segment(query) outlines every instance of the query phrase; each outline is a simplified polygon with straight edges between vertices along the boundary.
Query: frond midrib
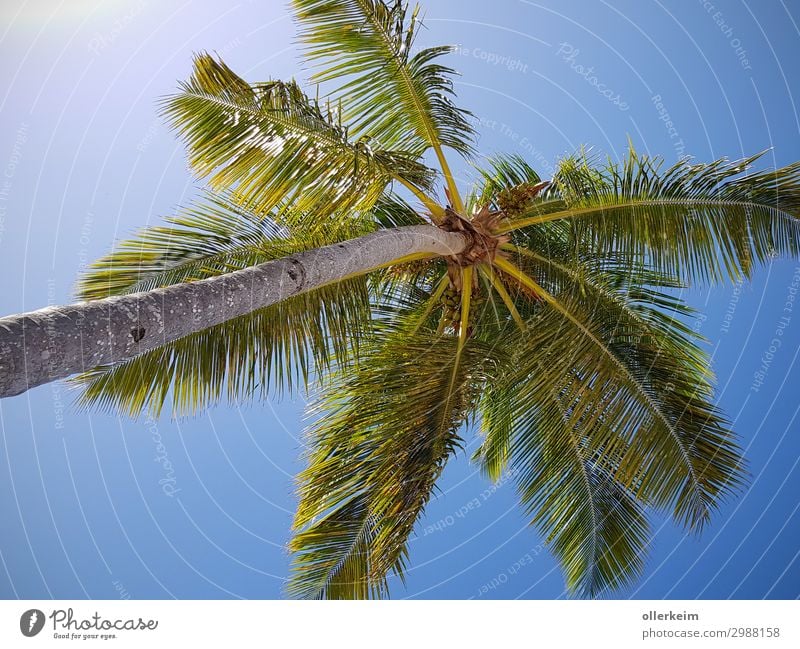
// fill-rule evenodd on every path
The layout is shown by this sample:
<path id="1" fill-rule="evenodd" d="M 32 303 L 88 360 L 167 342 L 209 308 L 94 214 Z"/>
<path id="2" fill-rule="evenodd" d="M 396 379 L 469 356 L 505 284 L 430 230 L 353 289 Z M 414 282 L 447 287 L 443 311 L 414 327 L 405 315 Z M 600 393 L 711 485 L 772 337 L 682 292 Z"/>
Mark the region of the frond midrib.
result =
<path id="1" fill-rule="evenodd" d="M 569 440 L 575 451 L 582 478 L 587 492 L 587 497 L 590 502 L 590 507 L 592 523 L 591 570 L 595 569 L 598 558 L 597 552 L 599 529 L 597 507 L 595 499 L 595 494 L 591 484 L 591 480 L 585 463 L 586 461 L 581 452 L 578 441 L 575 437 L 573 427 L 569 425 L 559 399 L 553 391 L 551 386 L 549 390 L 551 398 L 559 410 L 560 415 L 565 427 L 568 431 Z"/>
<path id="2" fill-rule="evenodd" d="M 542 215 L 513 220 L 503 227 L 499 229 L 499 233 L 504 233 L 530 226 L 568 218 L 575 218 L 598 212 L 611 211 L 633 207 L 681 206 L 690 207 L 696 206 L 705 207 L 738 207 L 765 210 L 799 224 L 798 219 L 790 213 L 775 206 L 749 201 L 714 199 L 675 199 L 649 199 L 631 200 L 621 203 L 613 203 L 588 207 L 579 207 Z"/>
<path id="3" fill-rule="evenodd" d="M 428 135 L 430 144 L 437 150 L 441 147 L 435 126 L 428 120 L 428 116 L 417 94 L 415 86 L 406 67 L 401 59 L 401 53 L 393 47 L 391 34 L 387 33 L 383 26 L 370 9 L 370 3 L 363 0 L 356 0 L 372 25 L 382 36 L 380 40 L 395 70 L 400 76 L 407 93 L 412 99 L 417 115 L 421 120 Z"/>
<path id="4" fill-rule="evenodd" d="M 324 591 L 329 588 L 333 580 L 344 565 L 344 564 L 351 556 L 358 544 L 362 542 L 367 534 L 368 529 L 371 523 L 371 517 L 369 511 L 368 497 L 363 521 L 359 526 L 358 531 L 349 544 L 346 551 L 333 567 L 321 579 L 317 581 L 314 590 L 314 594 L 315 598 L 321 598 Z"/>

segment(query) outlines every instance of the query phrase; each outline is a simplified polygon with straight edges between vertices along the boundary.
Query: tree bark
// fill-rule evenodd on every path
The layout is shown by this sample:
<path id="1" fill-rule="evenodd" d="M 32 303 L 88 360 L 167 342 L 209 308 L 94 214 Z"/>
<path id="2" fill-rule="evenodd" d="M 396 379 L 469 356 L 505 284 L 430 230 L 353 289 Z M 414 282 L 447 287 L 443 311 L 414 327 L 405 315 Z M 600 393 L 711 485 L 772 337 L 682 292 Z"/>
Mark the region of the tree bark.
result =
<path id="1" fill-rule="evenodd" d="M 419 253 L 447 256 L 461 252 L 467 244 L 464 236 L 426 225 L 383 230 L 352 240 L 308 251 L 224 275 L 195 282 L 174 285 L 149 291 L 56 307 L 0 318 L 0 397 L 17 395 L 33 387 L 102 365 L 120 362 L 185 336 L 313 289 L 353 275 L 362 274 L 407 255 Z"/>

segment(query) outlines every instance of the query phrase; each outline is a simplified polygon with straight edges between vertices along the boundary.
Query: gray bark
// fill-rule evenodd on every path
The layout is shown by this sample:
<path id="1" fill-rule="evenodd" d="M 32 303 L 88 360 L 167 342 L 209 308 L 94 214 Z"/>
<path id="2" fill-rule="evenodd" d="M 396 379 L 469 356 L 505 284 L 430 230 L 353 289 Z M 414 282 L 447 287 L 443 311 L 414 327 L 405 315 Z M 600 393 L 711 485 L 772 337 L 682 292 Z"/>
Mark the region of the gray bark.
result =
<path id="1" fill-rule="evenodd" d="M 120 362 L 180 338 L 293 296 L 356 274 L 361 274 L 408 254 L 425 253 L 447 256 L 461 252 L 466 244 L 465 236 L 426 225 L 382 230 L 359 238 L 301 253 L 228 274 L 196 282 L 180 284 L 139 293 L 43 309 L 0 319 L 0 397 L 17 395 L 33 387 L 101 365 Z"/>

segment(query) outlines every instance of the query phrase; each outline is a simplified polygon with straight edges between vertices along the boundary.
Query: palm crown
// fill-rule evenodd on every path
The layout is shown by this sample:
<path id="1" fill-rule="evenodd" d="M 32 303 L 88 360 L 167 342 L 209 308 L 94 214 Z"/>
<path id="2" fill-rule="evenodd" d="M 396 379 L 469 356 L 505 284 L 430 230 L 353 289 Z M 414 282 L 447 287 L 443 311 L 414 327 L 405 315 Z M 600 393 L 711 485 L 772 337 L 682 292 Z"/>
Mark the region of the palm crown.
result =
<path id="1" fill-rule="evenodd" d="M 388 574 L 402 575 L 408 560 L 408 540 L 447 461 L 473 433 L 482 437 L 474 459 L 491 481 L 512 472 L 522 504 L 560 562 L 570 591 L 583 596 L 607 595 L 640 575 L 648 542 L 647 507 L 670 512 L 686 529 L 700 530 L 718 504 L 743 482 L 743 463 L 735 438 L 714 403 L 708 358 L 685 319 L 692 312 L 674 290 L 692 282 L 738 281 L 769 256 L 800 252 L 800 164 L 764 172 L 747 172 L 753 161 L 672 164 L 630 151 L 621 162 L 602 161 L 583 151 L 562 160 L 547 183 L 520 157 L 503 155 L 475 161 L 470 114 L 456 107 L 448 68 L 439 62 L 449 48 L 414 49 L 420 10 L 376 0 L 293 0 L 306 55 L 317 66 L 313 81 L 331 89 L 323 100 L 307 96 L 294 81 L 249 84 L 208 54 L 198 55 L 189 81 L 163 103 L 163 112 L 187 143 L 191 166 L 211 187 L 206 198 L 95 263 L 79 284 L 82 298 L 93 299 L 206 278 L 382 229 L 425 223 L 464 234 L 469 244 L 457 256 L 412 255 L 199 332 L 119 364 L 97 368 L 80 376 L 85 401 L 134 413 L 161 410 L 170 391 L 176 414 L 202 408 L 225 396 L 235 400 L 313 384 L 318 389 L 306 468 L 301 474 L 289 594 L 302 597 L 357 598 L 386 596 Z M 444 152 L 464 155 L 477 170 L 478 182 L 462 197 Z M 437 170 L 422 157 L 432 151 Z"/>

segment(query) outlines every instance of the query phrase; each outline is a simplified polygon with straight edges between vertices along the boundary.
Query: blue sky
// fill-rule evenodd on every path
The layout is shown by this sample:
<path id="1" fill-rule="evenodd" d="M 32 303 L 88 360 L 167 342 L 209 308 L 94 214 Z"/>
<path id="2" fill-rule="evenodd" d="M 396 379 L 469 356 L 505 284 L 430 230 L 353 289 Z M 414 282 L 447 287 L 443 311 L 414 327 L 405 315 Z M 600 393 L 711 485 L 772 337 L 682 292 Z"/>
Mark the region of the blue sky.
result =
<path id="1" fill-rule="evenodd" d="M 290 563 L 286 546 L 294 503 L 294 476 L 301 465 L 304 398 L 217 408 L 185 421 L 133 419 L 77 411 L 68 387 L 54 383 L 0 403 L 0 596 L 7 598 L 227 598 L 279 598 Z M 247 80 L 306 76 L 294 44 L 294 26 L 283 2 L 258 2 L 48 1 L 0 5 L 0 313 L 6 314 L 69 301 L 80 269 L 142 225 L 154 223 L 194 196 L 199 185 L 188 173 L 182 148 L 157 116 L 156 101 L 188 75 L 193 50 L 216 51 Z M 458 44 L 449 62 L 463 73 L 455 82 L 461 104 L 475 113 L 482 152 L 521 152 L 546 176 L 556 158 L 586 144 L 615 158 L 624 152 L 629 136 L 640 149 L 674 160 L 680 155 L 735 158 L 771 147 L 764 164 L 782 165 L 800 158 L 796 53 L 800 38 L 800 9 L 785 2 L 605 0 L 590 2 L 504 0 L 488 3 L 430 0 L 422 42 Z M 752 481 L 737 499 L 727 502 L 701 537 L 687 537 L 668 522 L 653 518 L 654 540 L 644 579 L 620 596 L 643 598 L 796 598 L 800 593 L 800 441 L 798 415 L 800 307 L 787 305 L 800 283 L 799 261 L 775 260 L 745 286 L 695 287 L 686 297 L 703 312 L 694 327 L 708 338 L 718 378 L 718 398 L 746 448 Z M 563 598 L 563 577 L 518 508 L 510 481 L 492 489 L 466 460 L 474 443 L 448 467 L 412 542 L 407 585 L 394 584 L 395 598 Z M 469 182 L 467 165 L 458 164 L 459 182 Z"/>

